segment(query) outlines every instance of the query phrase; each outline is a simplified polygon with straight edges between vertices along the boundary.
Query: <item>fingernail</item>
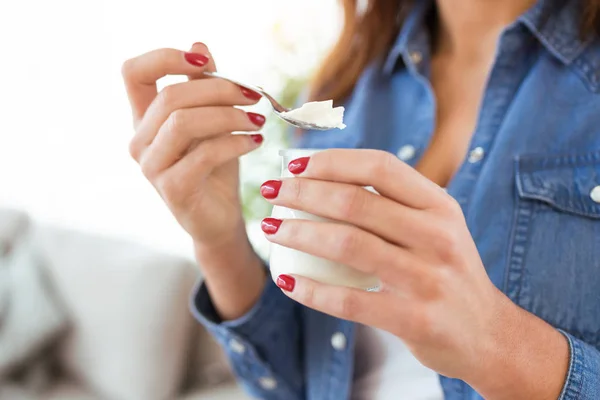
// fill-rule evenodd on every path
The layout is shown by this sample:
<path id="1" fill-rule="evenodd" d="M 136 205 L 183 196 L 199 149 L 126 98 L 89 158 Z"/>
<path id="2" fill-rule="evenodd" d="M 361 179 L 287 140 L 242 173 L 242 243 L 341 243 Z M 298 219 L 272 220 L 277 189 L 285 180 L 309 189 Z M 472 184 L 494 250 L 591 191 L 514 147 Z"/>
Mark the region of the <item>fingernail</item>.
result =
<path id="1" fill-rule="evenodd" d="M 261 99 L 262 96 L 258 93 L 243 87 L 240 87 L 242 94 L 246 97 L 252 100 L 256 100 L 254 101 Z"/>
<path id="2" fill-rule="evenodd" d="M 292 276 L 286 275 L 279 275 L 276 282 L 277 286 L 283 290 L 287 291 L 288 292 L 293 292 L 295 285 L 295 280 Z"/>
<path id="3" fill-rule="evenodd" d="M 299 174 L 303 173 L 306 169 L 309 161 L 311 159 L 308 157 L 303 157 L 291 161 L 288 165 L 288 170 L 293 174 Z"/>
<path id="4" fill-rule="evenodd" d="M 251 112 L 247 112 L 248 117 L 252 123 L 260 127 L 261 127 L 265 124 L 266 120 L 266 119 L 263 115 Z"/>
<path id="5" fill-rule="evenodd" d="M 192 65 L 199 67 L 203 67 L 204 66 L 209 62 L 209 58 L 206 56 L 201 54 L 195 53 L 186 52 L 184 56 L 187 62 Z"/>
<path id="6" fill-rule="evenodd" d="M 261 229 L 262 229 L 264 233 L 271 235 L 276 234 L 279 229 L 283 221 L 279 219 L 273 218 L 266 218 L 262 220 L 261 225 Z"/>
<path id="7" fill-rule="evenodd" d="M 270 200 L 274 199 L 278 196 L 282 183 L 282 181 L 275 180 L 271 180 L 264 183 L 263 184 L 260 189 L 261 195 L 265 198 Z"/>
<path id="8" fill-rule="evenodd" d="M 250 136 L 253 141 L 257 144 L 261 144 L 264 140 L 264 138 L 262 134 L 251 134 Z"/>

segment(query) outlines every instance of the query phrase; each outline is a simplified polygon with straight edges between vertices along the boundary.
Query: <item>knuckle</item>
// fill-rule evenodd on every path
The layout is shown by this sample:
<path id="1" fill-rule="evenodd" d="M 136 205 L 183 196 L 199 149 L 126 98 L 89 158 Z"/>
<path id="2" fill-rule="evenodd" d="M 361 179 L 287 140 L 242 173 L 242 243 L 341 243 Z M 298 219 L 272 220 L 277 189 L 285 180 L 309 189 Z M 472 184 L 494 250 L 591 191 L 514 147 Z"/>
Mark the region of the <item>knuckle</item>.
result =
<path id="1" fill-rule="evenodd" d="M 226 104 L 228 98 L 229 88 L 231 84 L 221 79 L 204 79 L 197 82 L 197 84 L 202 86 L 202 91 L 208 94 L 209 93 L 213 103 L 217 105 L 220 104 Z"/>
<path id="2" fill-rule="evenodd" d="M 212 151 L 205 145 L 200 144 L 194 151 L 194 162 L 198 169 L 210 168 L 215 164 L 216 154 L 214 151 Z"/>
<path id="3" fill-rule="evenodd" d="M 154 181 L 158 174 L 158 172 L 155 166 L 156 165 L 150 161 L 147 157 L 142 157 L 142 158 L 140 162 L 140 166 L 143 174 L 150 182 Z"/>
<path id="4" fill-rule="evenodd" d="M 218 100 L 219 104 L 227 104 L 225 105 L 233 104 L 241 98 L 245 99 L 241 92 L 240 87 L 230 82 L 219 79 L 216 83 L 216 93 Z"/>
<path id="5" fill-rule="evenodd" d="M 285 240 L 292 242 L 299 242 L 303 238 L 302 232 L 301 223 L 298 223 L 295 219 L 291 219 L 285 222 L 285 229 L 280 231 L 280 237 L 282 236 L 281 233 L 284 233 L 285 237 Z"/>
<path id="6" fill-rule="evenodd" d="M 360 308 L 360 304 L 357 298 L 351 290 L 345 290 L 338 300 L 337 305 L 338 309 L 337 312 L 340 317 L 344 319 L 354 319 L 359 316 Z"/>
<path id="7" fill-rule="evenodd" d="M 457 229 L 452 226 L 445 226 L 437 230 L 434 241 L 434 247 L 443 261 L 450 261 L 455 260 L 460 253 L 460 235 Z"/>
<path id="8" fill-rule="evenodd" d="M 284 182 L 287 187 L 287 192 L 289 197 L 292 204 L 296 206 L 300 205 L 302 198 L 302 191 L 303 193 L 302 187 L 303 185 L 301 179 L 290 179 Z"/>
<path id="9" fill-rule="evenodd" d="M 425 300 L 430 301 L 434 301 L 442 297 L 445 288 L 443 279 L 442 274 L 445 270 L 443 268 L 439 268 L 433 272 L 422 274 L 424 279 L 420 279 L 419 282 L 421 285 L 421 295 Z"/>
<path id="10" fill-rule="evenodd" d="M 231 107 L 222 107 L 212 114 L 219 129 L 219 133 L 223 132 L 246 131 L 252 125 L 245 111 Z"/>
<path id="11" fill-rule="evenodd" d="M 336 255 L 338 259 L 352 257 L 356 252 L 359 247 L 359 236 L 354 230 L 348 229 L 339 234 L 339 235 L 335 240 L 334 250 Z"/>
<path id="12" fill-rule="evenodd" d="M 316 306 L 315 297 L 315 290 L 313 285 L 305 285 L 304 289 L 298 299 L 301 303 L 306 305 L 310 307 L 312 307 Z"/>
<path id="13" fill-rule="evenodd" d="M 370 165 L 370 175 L 379 177 L 388 175 L 388 172 L 391 170 L 393 163 L 397 161 L 393 155 L 387 152 L 380 150 L 373 150 L 373 161 Z"/>
<path id="14" fill-rule="evenodd" d="M 183 109 L 179 109 L 172 112 L 169 116 L 165 124 L 166 131 L 169 136 L 176 138 L 183 136 L 184 131 L 185 132 L 189 122 L 189 112 Z"/>
<path id="15" fill-rule="evenodd" d="M 181 199 L 182 189 L 181 179 L 177 179 L 176 177 L 166 177 L 164 176 L 155 180 L 154 185 L 165 201 L 169 204 L 175 204 Z"/>
<path id="16" fill-rule="evenodd" d="M 132 77 L 134 69 L 135 69 L 134 66 L 136 62 L 136 58 L 134 58 L 126 60 L 122 65 L 121 68 L 121 73 L 122 77 L 126 80 L 128 80 Z"/>
<path id="17" fill-rule="evenodd" d="M 139 162 L 139 160 L 141 153 L 141 147 L 137 140 L 135 138 L 130 141 L 128 148 L 129 153 L 131 157 L 135 160 Z"/>
<path id="18" fill-rule="evenodd" d="M 341 198 L 339 202 L 339 210 L 340 214 L 343 219 L 350 219 L 354 216 L 361 214 L 365 208 L 366 197 L 365 195 L 366 191 L 362 188 L 357 186 L 354 186 L 342 191 Z"/>
<path id="19" fill-rule="evenodd" d="M 465 218 L 461 207 L 457 200 L 453 197 L 447 194 L 443 203 L 443 208 L 446 214 L 451 218 L 455 220 Z"/>
<path id="20" fill-rule="evenodd" d="M 156 101 L 159 109 L 167 110 L 171 110 L 176 102 L 177 90 L 174 85 L 170 85 L 163 88 L 158 94 L 156 98 Z"/>

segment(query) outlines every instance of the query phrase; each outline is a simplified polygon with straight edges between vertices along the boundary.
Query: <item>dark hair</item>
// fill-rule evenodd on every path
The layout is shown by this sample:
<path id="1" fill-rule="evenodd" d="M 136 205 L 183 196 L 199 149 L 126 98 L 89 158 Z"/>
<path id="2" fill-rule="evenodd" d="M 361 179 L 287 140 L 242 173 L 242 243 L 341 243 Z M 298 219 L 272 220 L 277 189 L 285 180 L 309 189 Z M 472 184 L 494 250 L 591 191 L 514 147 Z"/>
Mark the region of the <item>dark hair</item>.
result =
<path id="1" fill-rule="evenodd" d="M 388 51 L 392 45 L 399 31 L 398 21 L 402 21 L 408 12 L 414 0 L 367 0 L 366 10 L 359 12 L 361 0 L 341 0 L 344 12 L 344 25 L 337 43 L 326 58 L 312 81 L 311 96 L 312 100 L 320 100 L 333 99 L 335 103 L 344 100 L 350 93 L 366 66 Z M 581 24 L 581 32 L 582 36 L 597 34 L 600 30 L 600 0 L 583 0 L 584 5 Z"/>

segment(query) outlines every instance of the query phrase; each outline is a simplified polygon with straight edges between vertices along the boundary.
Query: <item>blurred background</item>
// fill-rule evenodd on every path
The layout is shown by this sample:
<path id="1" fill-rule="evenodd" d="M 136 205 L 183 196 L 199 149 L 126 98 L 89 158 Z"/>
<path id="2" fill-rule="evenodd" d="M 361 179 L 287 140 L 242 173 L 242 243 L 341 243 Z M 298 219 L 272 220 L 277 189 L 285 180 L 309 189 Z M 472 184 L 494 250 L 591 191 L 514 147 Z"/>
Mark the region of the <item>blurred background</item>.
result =
<path id="1" fill-rule="evenodd" d="M 197 386 L 213 386 L 226 380 L 224 361 L 189 315 L 186 303 L 197 273 L 191 262 L 191 243 L 128 154 L 128 143 L 133 134 L 129 107 L 119 71 L 126 59 L 157 48 L 170 47 L 188 50 L 196 40 L 208 44 L 221 72 L 262 87 L 291 107 L 338 33 L 342 19 L 335 0 L 177 0 L 172 2 L 149 0 L 105 0 L 96 2 L 68 0 L 23 0 L 0 3 L 1 84 L 0 100 L 0 399 L 39 398 L 80 399 L 85 392 L 93 399 L 145 400 L 175 398 Z M 257 222 L 271 211 L 257 194 L 261 182 L 280 174 L 277 150 L 287 146 L 286 127 L 272 115 L 265 129 L 265 146 L 242 160 L 242 193 L 251 239 L 261 254 L 267 256 L 268 248 Z M 53 390 L 57 370 L 69 384 Z M 222 398 L 244 398 L 236 391 L 225 391 Z M 252 110 L 268 114 L 268 107 L 261 103 Z M 168 77 L 160 85 L 176 83 L 181 77 Z M 218 398 L 215 391 L 201 398 Z"/>

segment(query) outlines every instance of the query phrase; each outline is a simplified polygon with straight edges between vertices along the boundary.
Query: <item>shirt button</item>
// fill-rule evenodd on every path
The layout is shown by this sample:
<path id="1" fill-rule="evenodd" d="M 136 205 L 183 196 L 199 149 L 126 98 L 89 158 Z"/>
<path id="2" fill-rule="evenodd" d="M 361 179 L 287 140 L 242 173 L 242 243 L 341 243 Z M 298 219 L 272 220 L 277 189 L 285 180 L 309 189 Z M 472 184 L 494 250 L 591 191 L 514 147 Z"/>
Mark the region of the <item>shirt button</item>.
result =
<path id="1" fill-rule="evenodd" d="M 411 145 L 405 145 L 400 148 L 397 153 L 397 157 L 401 160 L 404 161 L 408 161 L 415 157 L 416 151 L 415 147 Z"/>
<path id="2" fill-rule="evenodd" d="M 331 344 L 334 349 L 338 351 L 343 351 L 346 347 L 347 341 L 346 337 L 343 333 L 339 332 L 337 332 L 331 336 Z"/>
<path id="3" fill-rule="evenodd" d="M 478 147 L 474 149 L 469 153 L 468 161 L 472 164 L 476 163 L 480 161 L 484 158 L 485 154 L 485 152 L 483 148 L 482 147 Z"/>
<path id="4" fill-rule="evenodd" d="M 422 53 L 417 51 L 412 51 L 414 52 L 411 52 L 409 56 L 410 56 L 411 61 L 415 64 L 419 64 L 422 60 Z"/>
<path id="5" fill-rule="evenodd" d="M 263 377 L 259 379 L 259 383 L 262 388 L 266 390 L 272 390 L 276 388 L 277 386 L 277 382 L 274 378 L 270 377 Z"/>
<path id="6" fill-rule="evenodd" d="M 600 204 L 600 185 L 593 188 L 590 194 L 591 199 L 595 202 Z"/>
<path id="7" fill-rule="evenodd" d="M 234 352 L 238 354 L 242 354 L 244 353 L 246 349 L 244 345 L 237 340 L 235 339 L 231 339 L 229 342 L 229 348 Z"/>

